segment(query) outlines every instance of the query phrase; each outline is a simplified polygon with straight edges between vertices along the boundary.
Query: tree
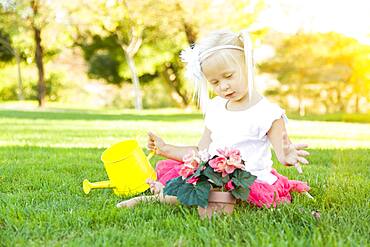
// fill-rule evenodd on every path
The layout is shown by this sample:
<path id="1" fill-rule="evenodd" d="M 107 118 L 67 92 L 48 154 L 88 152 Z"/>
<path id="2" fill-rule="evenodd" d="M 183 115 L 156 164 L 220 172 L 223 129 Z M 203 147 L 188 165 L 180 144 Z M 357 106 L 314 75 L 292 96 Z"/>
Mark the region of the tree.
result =
<path id="1" fill-rule="evenodd" d="M 31 0 L 30 5 L 32 10 L 32 14 L 30 17 L 30 21 L 31 27 L 34 33 L 35 49 L 35 58 L 36 64 L 38 71 L 38 101 L 39 107 L 43 107 L 45 103 L 44 101 L 45 99 L 46 88 L 44 75 L 45 75 L 44 69 L 43 54 L 44 53 L 43 48 L 41 42 L 41 37 L 42 27 L 44 23 L 37 20 L 39 18 L 40 12 L 40 1 L 38 0 Z"/>
<path id="2" fill-rule="evenodd" d="M 45 99 L 46 89 L 45 80 L 44 61 L 43 61 L 45 53 L 43 46 L 42 40 L 43 34 L 42 36 L 43 31 L 47 24 L 53 17 L 53 12 L 47 2 L 42 0 L 23 0 L 17 1 L 9 0 L 5 2 L 8 7 L 6 11 L 8 16 L 7 18 L 11 18 L 15 22 L 12 22 L 12 27 L 18 30 L 16 35 L 25 35 L 22 37 L 28 38 L 29 31 L 32 31 L 33 40 L 34 44 L 34 58 L 38 72 L 37 94 L 38 102 L 39 107 L 43 107 L 45 103 Z M 2 5 L 4 10 L 6 5 Z M 22 33 L 20 30 L 25 31 Z"/>
<path id="3" fill-rule="evenodd" d="M 64 8 L 68 9 L 70 21 L 74 27 L 75 43 L 83 49 L 85 58 L 89 65 L 89 76 L 97 78 L 102 78 L 109 83 L 121 84 L 125 81 L 135 82 L 136 73 L 138 79 L 145 75 L 158 76 L 180 97 L 184 106 L 189 105 L 189 91 L 185 82 L 182 78 L 183 65 L 178 57 L 181 50 L 198 39 L 198 34 L 209 30 L 215 20 L 211 10 L 213 2 L 209 0 L 203 1 L 187 0 L 166 0 L 155 1 L 151 0 L 139 1 L 128 0 L 124 1 L 106 1 L 96 0 L 93 4 L 82 1 L 67 4 Z M 254 15 L 247 15 L 239 13 L 239 22 L 253 19 Z M 135 56 L 128 57 L 125 50 L 130 47 L 135 47 Z M 229 13 L 237 11 L 237 6 L 233 4 L 224 4 L 230 8 Z M 229 27 L 237 28 L 236 22 L 232 22 Z M 222 6 L 216 6 L 220 10 Z M 245 3 L 250 1 L 239 1 Z"/>
<path id="4" fill-rule="evenodd" d="M 287 85 L 293 95 L 297 98 L 299 103 L 297 111 L 302 115 L 305 111 L 303 101 L 308 98 L 317 101 L 321 99 L 327 111 L 337 111 L 341 112 L 345 111 L 349 101 L 355 92 L 359 95 L 361 90 L 363 96 L 367 97 L 368 89 L 363 91 L 358 88 L 365 89 L 369 83 L 368 72 L 369 71 L 365 61 L 369 53 L 366 46 L 361 45 L 355 40 L 336 33 L 313 34 L 307 33 L 299 33 L 288 38 L 277 48 L 275 57 L 260 65 L 261 71 L 275 74 L 277 78 L 283 85 Z"/>
<path id="5" fill-rule="evenodd" d="M 126 1 L 120 0 L 118 1 L 95 1 L 95 4 L 85 4 L 86 8 L 81 8 L 81 5 L 68 6 L 71 20 L 71 22 L 75 27 L 76 35 L 76 44 L 82 47 L 89 60 L 94 56 L 89 57 L 88 50 L 94 47 L 101 51 L 92 61 L 94 62 L 105 61 L 114 66 L 115 66 L 114 73 L 118 72 L 113 78 L 115 83 L 122 83 L 118 79 L 128 76 L 125 70 L 126 67 L 130 71 L 131 77 L 135 90 L 135 106 L 138 111 L 142 108 L 142 103 L 139 79 L 135 58 L 143 42 L 143 37 L 148 30 L 160 25 L 159 14 L 158 10 L 166 3 L 151 0 L 141 1 Z M 102 75 L 103 78 L 110 82 L 109 75 Z M 93 31 L 90 25 L 86 23 L 94 23 L 95 27 Z M 87 16 L 88 18 L 81 21 L 80 16 Z M 100 41 L 100 45 L 95 44 L 96 41 Z"/>

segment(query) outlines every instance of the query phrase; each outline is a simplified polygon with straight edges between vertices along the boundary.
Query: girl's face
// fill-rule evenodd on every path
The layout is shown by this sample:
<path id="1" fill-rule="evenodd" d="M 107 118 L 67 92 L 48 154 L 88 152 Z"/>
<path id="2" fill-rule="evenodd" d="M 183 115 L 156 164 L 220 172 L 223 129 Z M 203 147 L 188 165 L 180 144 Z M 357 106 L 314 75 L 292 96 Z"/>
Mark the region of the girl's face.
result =
<path id="1" fill-rule="evenodd" d="M 242 51 L 227 49 L 221 50 L 213 54 L 207 58 L 203 61 L 201 66 L 204 74 L 207 80 L 210 84 L 212 88 L 217 95 L 230 101 L 237 102 L 242 102 L 248 98 L 247 73 L 245 69 L 244 57 Z M 233 59 L 229 56 L 232 56 L 236 59 Z"/>

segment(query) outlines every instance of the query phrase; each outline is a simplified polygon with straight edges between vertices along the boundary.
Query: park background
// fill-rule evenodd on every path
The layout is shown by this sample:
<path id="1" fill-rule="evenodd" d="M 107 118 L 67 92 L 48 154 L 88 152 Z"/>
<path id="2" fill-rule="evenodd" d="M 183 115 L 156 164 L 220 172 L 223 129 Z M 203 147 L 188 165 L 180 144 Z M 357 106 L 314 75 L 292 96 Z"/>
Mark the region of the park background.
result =
<path id="1" fill-rule="evenodd" d="M 370 186 L 370 20 L 367 1 L 355 0 L 351 1 L 237 0 L 187 0 L 96 0 L 64 1 L 40 0 L 0 0 L 0 246 L 27 245 L 146 245 L 161 244 L 165 246 L 202 245 L 331 245 L 368 245 L 370 202 L 368 194 Z M 292 204 L 273 210 L 260 210 L 249 207 L 238 207 L 234 216 L 218 218 L 210 222 L 198 220 L 195 208 L 163 205 L 140 205 L 134 210 L 116 209 L 115 204 L 121 200 L 109 190 L 93 191 L 89 196 L 83 195 L 81 183 L 84 178 L 99 182 L 107 178 L 100 159 L 101 154 L 110 144 L 135 137 L 146 152 L 146 132 L 150 130 L 160 135 L 168 142 L 187 145 L 197 143 L 203 127 L 202 114 L 192 100 L 192 82 L 184 79 L 184 67 L 179 58 L 180 51 L 215 29 L 250 30 L 255 48 L 256 74 L 256 86 L 261 93 L 286 109 L 289 118 L 288 133 L 293 142 L 307 142 L 310 146 L 310 166 L 305 166 L 303 175 L 279 165 L 274 156 L 275 169 L 290 178 L 307 181 L 316 200 L 295 196 Z M 154 157 L 153 165 L 161 157 Z"/>

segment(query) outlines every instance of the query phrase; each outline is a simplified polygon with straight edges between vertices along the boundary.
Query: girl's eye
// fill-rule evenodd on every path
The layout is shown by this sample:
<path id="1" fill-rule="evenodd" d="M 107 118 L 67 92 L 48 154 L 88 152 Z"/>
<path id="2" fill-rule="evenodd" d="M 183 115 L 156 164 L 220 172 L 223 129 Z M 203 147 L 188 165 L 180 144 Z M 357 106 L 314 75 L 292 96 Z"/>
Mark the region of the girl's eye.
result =
<path id="1" fill-rule="evenodd" d="M 228 78 L 232 77 L 233 74 L 231 73 L 227 74 L 224 74 L 226 75 L 223 77 Z"/>
<path id="2" fill-rule="evenodd" d="M 218 81 L 211 81 L 212 86 L 213 85 L 217 85 Z"/>

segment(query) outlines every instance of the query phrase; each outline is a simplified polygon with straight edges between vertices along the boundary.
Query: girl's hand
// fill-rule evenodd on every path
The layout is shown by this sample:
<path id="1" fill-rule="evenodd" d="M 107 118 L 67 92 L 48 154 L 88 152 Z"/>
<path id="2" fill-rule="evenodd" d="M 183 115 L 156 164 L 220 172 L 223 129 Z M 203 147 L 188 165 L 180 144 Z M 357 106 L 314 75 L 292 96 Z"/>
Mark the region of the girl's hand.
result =
<path id="1" fill-rule="evenodd" d="M 148 132 L 148 142 L 147 146 L 149 150 L 155 150 L 156 154 L 161 154 L 161 150 L 162 152 L 165 145 L 166 145 L 162 138 L 156 135 L 151 132 Z"/>
<path id="2" fill-rule="evenodd" d="M 304 164 L 308 164 L 309 163 L 304 157 L 309 155 L 309 153 L 303 149 L 308 147 L 308 145 L 306 144 L 293 144 L 289 142 L 286 132 L 283 132 L 283 152 L 284 156 L 283 160 L 283 164 L 289 166 L 295 166 L 299 173 L 302 173 L 302 170 L 300 166 L 300 163 Z"/>

